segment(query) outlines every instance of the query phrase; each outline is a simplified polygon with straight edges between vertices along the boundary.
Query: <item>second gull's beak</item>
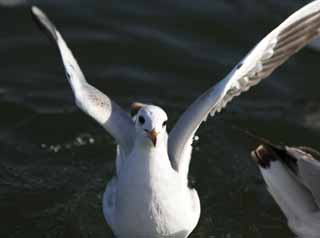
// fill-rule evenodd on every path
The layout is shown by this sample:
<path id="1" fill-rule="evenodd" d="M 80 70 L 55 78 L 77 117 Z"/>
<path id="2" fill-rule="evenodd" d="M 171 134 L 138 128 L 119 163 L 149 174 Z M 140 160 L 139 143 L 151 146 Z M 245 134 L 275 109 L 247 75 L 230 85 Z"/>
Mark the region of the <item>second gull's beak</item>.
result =
<path id="1" fill-rule="evenodd" d="M 157 142 L 157 137 L 159 133 L 156 132 L 155 129 L 152 129 L 152 131 L 148 132 L 147 133 L 148 136 L 152 142 L 155 147 Z"/>

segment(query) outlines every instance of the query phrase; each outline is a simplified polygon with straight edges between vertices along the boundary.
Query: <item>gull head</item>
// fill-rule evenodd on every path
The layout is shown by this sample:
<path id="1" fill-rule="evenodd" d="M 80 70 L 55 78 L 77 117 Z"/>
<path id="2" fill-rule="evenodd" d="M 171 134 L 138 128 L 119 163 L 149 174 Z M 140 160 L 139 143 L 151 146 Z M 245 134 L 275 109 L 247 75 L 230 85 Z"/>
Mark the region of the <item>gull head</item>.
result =
<path id="1" fill-rule="evenodd" d="M 131 107 L 131 112 L 134 121 L 137 134 L 139 140 L 145 144 L 149 145 L 153 147 L 157 147 L 160 144 L 164 145 L 166 142 L 168 136 L 166 131 L 166 127 L 168 118 L 166 112 L 158 106 L 141 104 L 142 103 L 133 103 Z"/>

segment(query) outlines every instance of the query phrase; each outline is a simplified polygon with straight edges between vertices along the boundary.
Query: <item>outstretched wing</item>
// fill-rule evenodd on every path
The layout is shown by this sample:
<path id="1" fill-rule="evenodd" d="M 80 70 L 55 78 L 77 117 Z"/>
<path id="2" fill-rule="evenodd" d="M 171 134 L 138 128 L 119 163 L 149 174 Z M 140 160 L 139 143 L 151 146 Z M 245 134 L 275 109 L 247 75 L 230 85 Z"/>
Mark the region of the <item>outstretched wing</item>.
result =
<path id="1" fill-rule="evenodd" d="M 293 157 L 297 159 L 297 167 L 298 171 L 297 172 L 299 175 L 302 181 L 308 188 L 312 193 L 319 207 L 320 207 L 320 156 L 319 152 L 318 152 L 313 149 L 305 147 L 297 148 L 291 147 L 287 147 L 286 149 L 289 154 Z"/>
<path id="2" fill-rule="evenodd" d="M 230 101 L 234 98 L 258 83 L 263 79 L 269 76 L 273 71 L 287 60 L 291 56 L 319 35 L 320 23 L 320 1 L 317 0 L 304 7 L 292 15 L 285 21 L 262 40 L 234 69 L 221 81 L 202 95 L 185 111 L 169 135 L 169 154 L 173 168 L 182 173 L 187 173 L 190 161 L 191 143 L 195 133 L 203 121 L 207 119 L 208 115 L 214 116 L 216 112 L 220 112 L 226 105 Z"/>
<path id="3" fill-rule="evenodd" d="M 42 11 L 34 5 L 31 10 L 33 17 L 39 25 L 46 30 L 56 43 L 62 59 L 67 77 L 75 96 L 77 106 L 93 118 L 99 123 L 113 136 L 124 151 L 129 151 L 133 145 L 134 127 L 133 122 L 127 113 L 123 110 L 106 95 L 87 83 L 85 77 L 72 53 L 66 44 L 63 38 L 54 25 Z"/>

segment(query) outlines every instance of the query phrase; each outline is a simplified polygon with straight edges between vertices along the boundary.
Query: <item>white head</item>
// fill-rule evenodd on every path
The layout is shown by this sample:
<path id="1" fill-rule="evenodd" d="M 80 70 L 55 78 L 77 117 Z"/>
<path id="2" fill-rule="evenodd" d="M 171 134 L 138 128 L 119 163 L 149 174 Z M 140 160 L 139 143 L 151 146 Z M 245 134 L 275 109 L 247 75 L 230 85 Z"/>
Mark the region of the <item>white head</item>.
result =
<path id="1" fill-rule="evenodd" d="M 151 105 L 146 105 L 138 103 L 134 103 L 131 107 L 131 111 L 135 124 L 136 131 L 139 138 L 143 143 L 149 145 L 153 147 L 157 147 L 162 145 L 166 145 L 168 137 L 166 130 L 166 126 L 168 118 L 164 110 L 157 106 Z"/>

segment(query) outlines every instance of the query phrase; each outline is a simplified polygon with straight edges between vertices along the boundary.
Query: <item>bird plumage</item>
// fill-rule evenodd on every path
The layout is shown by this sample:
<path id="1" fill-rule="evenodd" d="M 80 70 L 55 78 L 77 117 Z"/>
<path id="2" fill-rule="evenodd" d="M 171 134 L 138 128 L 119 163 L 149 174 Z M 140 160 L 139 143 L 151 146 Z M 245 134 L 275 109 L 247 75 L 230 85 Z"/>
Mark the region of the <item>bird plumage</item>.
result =
<path id="1" fill-rule="evenodd" d="M 107 221 L 116 235 L 120 237 L 187 237 L 192 231 L 198 222 L 200 214 L 200 202 L 196 191 L 188 187 L 188 174 L 191 157 L 193 137 L 203 121 L 207 119 L 208 115 L 214 115 L 225 107 L 228 102 L 268 76 L 291 56 L 312 40 L 319 35 L 320 23 L 320 0 L 316 0 L 295 13 L 262 40 L 224 79 L 201 95 L 182 115 L 168 136 L 166 129 L 167 114 L 160 108 L 152 105 L 135 104 L 132 118 L 106 95 L 88 83 L 72 53 L 56 28 L 42 11 L 36 7 L 32 7 L 32 13 L 35 19 L 49 34 L 58 47 L 65 68 L 66 74 L 75 96 L 76 105 L 93 118 L 107 130 L 115 139 L 118 145 L 116 162 L 117 168 L 117 173 L 107 187 L 103 197 L 104 213 Z"/>
<path id="2" fill-rule="evenodd" d="M 319 237 L 320 231 L 320 187 L 319 183 L 320 177 L 320 168 L 319 153 L 311 149 L 303 147 L 297 147 L 279 146 L 269 143 L 265 143 L 257 148 L 252 154 L 252 156 L 259 166 L 262 175 L 266 183 L 268 190 L 278 204 L 288 220 L 288 224 L 292 231 L 301 238 L 315 238 Z"/>

